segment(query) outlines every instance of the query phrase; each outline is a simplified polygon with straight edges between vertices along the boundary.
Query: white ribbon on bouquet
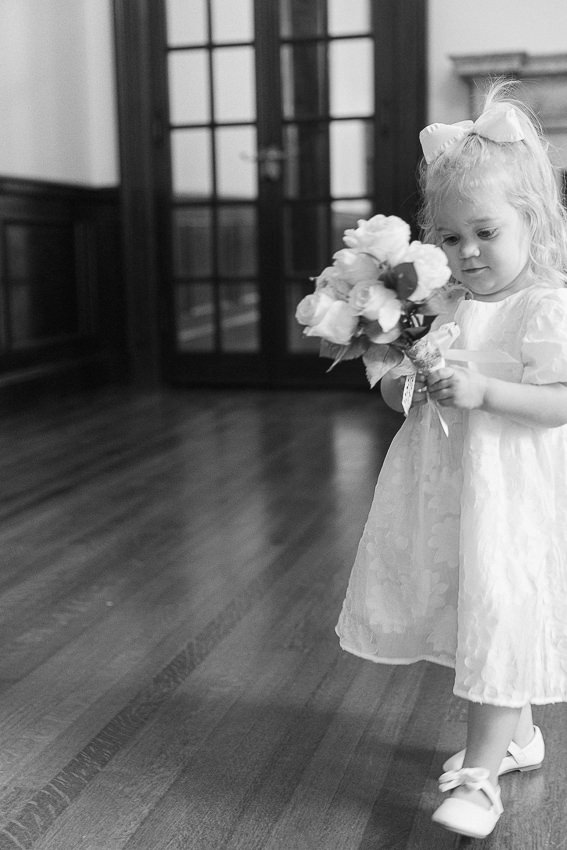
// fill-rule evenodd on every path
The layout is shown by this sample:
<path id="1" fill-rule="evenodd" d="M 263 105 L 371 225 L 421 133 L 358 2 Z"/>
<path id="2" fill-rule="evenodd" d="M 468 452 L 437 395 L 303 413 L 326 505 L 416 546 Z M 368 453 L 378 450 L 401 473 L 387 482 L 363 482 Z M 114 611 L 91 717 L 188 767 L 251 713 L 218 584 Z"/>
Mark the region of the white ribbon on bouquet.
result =
<path id="1" fill-rule="evenodd" d="M 439 356 L 434 365 L 429 368 L 429 373 L 437 371 L 446 365 L 445 361 L 482 364 L 517 363 L 516 359 L 505 352 L 498 350 L 478 350 L 456 349 L 449 347 L 458 335 L 458 328 L 456 334 L 454 322 L 440 327 L 437 331 L 431 332 L 434 334 L 439 333 L 441 340 L 439 346 Z M 417 369 L 410 374 L 406 376 L 402 397 L 402 406 L 406 417 L 409 412 L 413 397 L 416 379 Z M 437 404 L 434 404 L 444 433 L 448 436 L 448 427 Z"/>

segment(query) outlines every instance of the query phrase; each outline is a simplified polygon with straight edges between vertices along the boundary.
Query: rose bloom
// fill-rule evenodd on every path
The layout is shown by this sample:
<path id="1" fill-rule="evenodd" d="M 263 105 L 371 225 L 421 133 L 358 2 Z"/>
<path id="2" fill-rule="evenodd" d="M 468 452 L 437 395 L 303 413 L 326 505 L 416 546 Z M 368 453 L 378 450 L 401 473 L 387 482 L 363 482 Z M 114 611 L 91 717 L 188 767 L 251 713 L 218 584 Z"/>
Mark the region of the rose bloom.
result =
<path id="1" fill-rule="evenodd" d="M 418 241 L 412 241 L 402 261 L 413 263 L 418 279 L 417 289 L 409 296 L 409 300 L 416 302 L 425 300 L 431 295 L 433 291 L 445 285 L 450 278 L 451 274 L 446 255 L 442 249 L 431 244 L 424 244 Z"/>
<path id="2" fill-rule="evenodd" d="M 388 289 L 378 283 L 361 282 L 354 287 L 349 298 L 349 303 L 356 313 L 371 321 L 378 321 L 383 332 L 387 332 L 393 329 L 398 323 L 401 315 L 402 307 L 394 291 Z"/>
<path id="3" fill-rule="evenodd" d="M 340 345 L 348 345 L 351 341 L 352 336 L 357 328 L 359 319 L 350 306 L 344 301 L 336 300 L 330 306 L 318 324 L 307 327 L 304 331 L 305 335 L 320 337 L 330 342 Z"/>
<path id="4" fill-rule="evenodd" d="M 411 235 L 410 226 L 398 216 L 385 216 L 379 213 L 368 220 L 358 220 L 356 229 L 346 229 L 343 239 L 346 245 L 356 251 L 370 254 L 381 262 L 396 266 L 407 251 Z"/>
<path id="5" fill-rule="evenodd" d="M 299 303 L 296 309 L 295 318 L 300 324 L 307 325 L 315 325 L 319 323 L 334 302 L 336 300 L 322 290 L 319 290 L 304 297 Z"/>
<path id="6" fill-rule="evenodd" d="M 376 280 L 378 275 L 378 267 L 376 262 L 372 257 L 367 254 L 362 254 L 348 248 L 344 248 L 333 254 L 334 264 L 340 276 L 344 279 L 352 286 L 361 281 Z"/>
<path id="7" fill-rule="evenodd" d="M 327 266 L 315 279 L 315 287 L 316 291 L 323 291 L 330 295 L 333 299 L 347 300 L 351 289 L 351 284 L 341 276 L 340 272 L 336 266 Z"/>

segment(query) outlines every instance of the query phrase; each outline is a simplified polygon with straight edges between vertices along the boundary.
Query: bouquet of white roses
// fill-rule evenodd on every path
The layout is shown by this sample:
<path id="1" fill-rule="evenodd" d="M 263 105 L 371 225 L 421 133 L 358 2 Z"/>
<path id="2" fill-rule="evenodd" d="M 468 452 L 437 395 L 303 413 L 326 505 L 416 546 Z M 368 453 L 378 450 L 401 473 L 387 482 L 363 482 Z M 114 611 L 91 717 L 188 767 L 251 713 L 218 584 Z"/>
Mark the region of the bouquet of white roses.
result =
<path id="1" fill-rule="evenodd" d="M 342 237 L 347 247 L 334 254 L 332 266 L 325 268 L 315 279 L 315 291 L 301 300 L 296 311 L 296 321 L 305 326 L 304 333 L 321 339 L 321 355 L 334 359 L 330 369 L 342 360 L 362 357 L 370 385 L 374 386 L 386 372 L 406 361 L 411 372 L 412 367 L 430 371 L 440 364 L 441 352 L 435 364 L 431 361 L 432 352 L 436 358 L 436 344 L 428 345 L 427 362 L 419 361 L 418 341 L 427 334 L 426 316 L 433 316 L 441 312 L 442 296 L 441 291 L 450 278 L 450 271 L 444 251 L 433 245 L 411 240 L 410 225 L 396 216 L 375 215 L 367 221 L 359 219 L 356 229 L 347 229 Z"/>

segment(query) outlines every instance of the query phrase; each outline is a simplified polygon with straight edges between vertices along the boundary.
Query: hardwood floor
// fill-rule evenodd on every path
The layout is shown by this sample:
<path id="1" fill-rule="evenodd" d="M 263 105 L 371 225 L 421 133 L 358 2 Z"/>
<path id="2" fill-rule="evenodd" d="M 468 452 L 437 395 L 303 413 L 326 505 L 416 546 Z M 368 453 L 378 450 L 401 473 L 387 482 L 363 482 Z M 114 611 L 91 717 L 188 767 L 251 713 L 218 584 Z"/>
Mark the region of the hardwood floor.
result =
<path id="1" fill-rule="evenodd" d="M 455 848 L 473 843 L 432 826 L 429 816 L 438 799 L 436 780 L 444 758 L 464 742 L 464 705 L 451 696 L 452 671 L 426 664 L 398 668 L 374 665 L 340 652 L 333 631 L 380 464 L 400 418 L 383 410 L 375 393 L 168 391 L 150 395 L 114 388 L 2 412 L 0 626 L 0 850 L 221 850 L 342 850 Z M 567 847 L 567 711 L 561 704 L 536 710 L 549 750 L 544 770 L 503 779 L 505 815 L 493 836 L 475 847 L 520 850 Z"/>

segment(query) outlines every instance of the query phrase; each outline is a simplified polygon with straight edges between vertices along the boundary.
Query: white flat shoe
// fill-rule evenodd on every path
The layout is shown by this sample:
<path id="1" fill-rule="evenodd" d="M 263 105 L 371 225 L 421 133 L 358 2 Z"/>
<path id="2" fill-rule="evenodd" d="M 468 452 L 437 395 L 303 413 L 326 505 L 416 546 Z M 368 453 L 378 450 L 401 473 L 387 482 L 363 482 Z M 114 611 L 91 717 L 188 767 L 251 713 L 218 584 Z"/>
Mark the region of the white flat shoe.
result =
<path id="1" fill-rule="evenodd" d="M 498 776 L 514 771 L 526 772 L 540 768 L 545 756 L 545 746 L 541 731 L 538 727 L 534 725 L 534 735 L 529 744 L 522 748 L 513 742 L 509 745 L 507 754 L 502 761 L 498 772 Z M 445 772 L 458 770 L 462 768 L 466 751 L 463 749 L 451 757 L 442 765 Z"/>
<path id="2" fill-rule="evenodd" d="M 481 839 L 489 835 L 494 829 L 503 811 L 499 787 L 494 787 L 489 779 L 489 770 L 482 768 L 464 768 L 457 771 L 449 771 L 440 777 L 440 790 L 444 792 L 449 791 L 461 786 L 480 791 L 486 795 L 491 805 L 489 810 L 471 801 L 453 797 L 446 799 L 433 814 L 432 821 L 446 829 L 464 836 Z"/>

